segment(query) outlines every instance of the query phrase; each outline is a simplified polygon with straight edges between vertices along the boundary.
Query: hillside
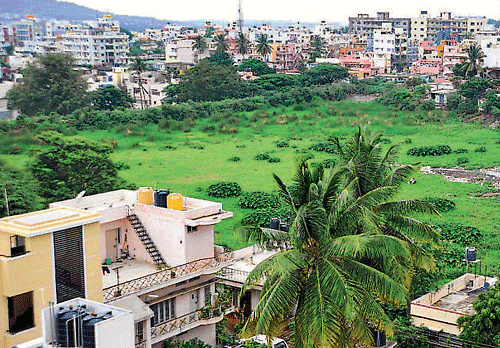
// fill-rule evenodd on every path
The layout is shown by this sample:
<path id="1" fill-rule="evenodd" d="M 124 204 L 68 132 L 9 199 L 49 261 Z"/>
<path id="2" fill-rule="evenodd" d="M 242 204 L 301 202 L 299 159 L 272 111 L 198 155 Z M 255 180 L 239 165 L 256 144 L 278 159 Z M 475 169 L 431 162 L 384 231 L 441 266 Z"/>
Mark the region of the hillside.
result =
<path id="1" fill-rule="evenodd" d="M 102 15 L 103 13 L 90 8 L 70 3 L 51 0 L 2 0 L 0 8 L 0 21 L 5 22 L 17 18 L 21 18 L 28 14 L 33 14 L 38 18 L 77 21 L 96 19 L 96 15 Z M 161 20 L 155 18 L 149 17 L 113 15 L 114 19 L 119 20 L 122 27 L 135 31 L 142 31 L 146 28 L 152 27 L 158 28 L 164 27 L 167 23 L 172 23 L 184 25 L 195 26 L 201 24 L 195 21 L 189 22 L 184 22 Z"/>

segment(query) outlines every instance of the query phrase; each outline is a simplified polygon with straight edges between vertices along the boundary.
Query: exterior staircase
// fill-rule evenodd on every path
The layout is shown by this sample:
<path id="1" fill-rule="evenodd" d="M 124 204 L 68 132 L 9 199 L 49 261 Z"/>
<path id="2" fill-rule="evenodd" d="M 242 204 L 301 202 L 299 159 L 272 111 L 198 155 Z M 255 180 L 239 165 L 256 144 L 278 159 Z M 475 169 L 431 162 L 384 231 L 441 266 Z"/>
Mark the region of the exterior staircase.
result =
<path id="1" fill-rule="evenodd" d="M 146 229 L 135 213 L 129 212 L 127 216 L 130 223 L 136 232 L 142 243 L 150 256 L 157 266 L 166 267 L 166 263 L 163 257 L 151 238 L 148 233 Z"/>

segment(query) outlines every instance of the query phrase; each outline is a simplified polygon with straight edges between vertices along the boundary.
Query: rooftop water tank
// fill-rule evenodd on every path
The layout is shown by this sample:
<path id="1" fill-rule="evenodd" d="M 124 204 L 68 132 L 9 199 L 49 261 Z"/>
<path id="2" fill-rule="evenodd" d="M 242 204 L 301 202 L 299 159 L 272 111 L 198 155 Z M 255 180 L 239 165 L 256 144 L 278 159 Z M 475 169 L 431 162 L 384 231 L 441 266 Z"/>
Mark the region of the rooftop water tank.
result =
<path id="1" fill-rule="evenodd" d="M 168 208 L 167 207 L 167 198 L 170 193 L 171 192 L 167 189 L 161 189 L 163 190 L 158 190 L 154 192 L 154 205 L 158 207 Z"/>
<path id="2" fill-rule="evenodd" d="M 477 251 L 475 247 L 466 247 L 466 261 L 469 262 L 475 262 L 477 259 Z"/>
<path id="3" fill-rule="evenodd" d="M 79 338 L 81 334 L 81 318 L 84 313 L 85 309 L 83 308 L 70 308 L 61 308 L 59 313 L 57 315 L 57 341 L 59 346 L 68 347 L 74 347 L 78 346 L 80 342 Z M 76 343 L 75 340 L 75 332 L 76 334 Z"/>
<path id="4" fill-rule="evenodd" d="M 152 205 L 154 201 L 153 196 L 153 189 L 150 187 L 140 187 L 138 191 L 138 203 L 148 205 Z"/>
<path id="5" fill-rule="evenodd" d="M 178 210 L 182 211 L 184 206 L 183 201 L 183 197 L 181 193 L 170 193 L 167 197 L 167 205 L 168 209 Z"/>
<path id="6" fill-rule="evenodd" d="M 100 322 L 112 317 L 112 312 L 108 312 L 106 313 L 98 315 L 94 313 L 86 316 L 83 320 L 83 327 L 82 329 L 83 333 L 82 338 L 83 336 L 83 348 L 96 348 L 95 329 L 95 325 Z"/>
<path id="7" fill-rule="evenodd" d="M 279 230 L 280 228 L 280 224 L 281 222 L 279 218 L 272 218 L 270 221 L 270 229 Z"/>

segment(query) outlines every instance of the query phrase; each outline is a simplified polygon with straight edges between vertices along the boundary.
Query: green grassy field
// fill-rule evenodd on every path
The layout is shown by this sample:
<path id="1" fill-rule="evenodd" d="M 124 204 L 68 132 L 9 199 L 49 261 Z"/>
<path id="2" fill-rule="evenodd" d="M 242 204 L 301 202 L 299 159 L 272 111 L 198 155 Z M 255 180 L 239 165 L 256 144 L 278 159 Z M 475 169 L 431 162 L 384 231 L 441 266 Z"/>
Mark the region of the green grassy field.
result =
<path id="1" fill-rule="evenodd" d="M 288 183 L 293 176 L 295 159 L 307 153 L 314 156 L 312 162 L 320 162 L 336 155 L 308 150 L 311 145 L 326 141 L 331 135 L 344 139 L 353 134 L 358 124 L 369 124 L 371 130 L 384 132 L 385 147 L 400 143 L 399 163 L 418 163 L 425 165 L 448 167 L 456 166 L 459 157 L 469 158 L 464 168 L 479 168 L 500 166 L 500 133 L 478 124 L 467 124 L 455 119 L 453 115 L 441 111 L 414 113 L 396 111 L 375 103 L 362 103 L 350 101 L 334 102 L 314 101 L 308 105 L 300 104 L 293 107 L 269 109 L 234 115 L 217 115 L 209 119 L 173 122 L 167 126 L 149 125 L 131 125 L 109 130 L 78 132 L 84 137 L 101 142 L 116 142 L 117 146 L 112 156 L 114 161 L 126 164 L 131 168 L 119 171 L 123 178 L 138 185 L 165 188 L 197 198 L 210 199 L 205 192 L 207 186 L 220 181 L 234 181 L 240 184 L 244 191 L 272 191 L 276 189 L 272 176 L 274 172 Z M 448 182 L 439 176 L 415 174 L 417 185 L 404 185 L 399 198 L 406 199 L 428 197 L 448 198 L 456 203 L 457 209 L 432 222 L 436 223 L 449 222 L 461 223 L 479 228 L 485 235 L 484 242 L 479 246 L 479 255 L 490 271 L 497 270 L 496 265 L 500 259 L 500 242 L 497 237 L 500 220 L 497 216 L 500 200 L 497 195 L 491 198 L 478 197 L 483 193 L 492 190 L 486 185 L 468 184 Z M 246 212 L 237 205 L 238 198 L 216 199 L 223 203 L 224 208 L 234 212 L 234 218 L 216 225 L 216 242 L 235 248 L 246 246 L 247 242 L 236 232 L 239 222 Z M 8 139 L 0 139 L 0 146 L 12 146 L 17 140 L 23 151 L 20 155 L 0 154 L 1 159 L 18 168 L 30 164 L 30 148 L 40 146 L 12 137 Z M 413 157 L 406 154 L 408 148 L 441 144 L 448 145 L 453 149 L 467 149 L 468 153 L 431 157 Z M 281 160 L 278 164 L 254 160 L 255 155 L 266 153 Z M 277 147 L 278 140 L 288 142 L 288 147 Z M 474 152 L 478 146 L 484 146 L 487 152 Z M 232 157 L 240 157 L 240 162 L 228 161 Z"/>

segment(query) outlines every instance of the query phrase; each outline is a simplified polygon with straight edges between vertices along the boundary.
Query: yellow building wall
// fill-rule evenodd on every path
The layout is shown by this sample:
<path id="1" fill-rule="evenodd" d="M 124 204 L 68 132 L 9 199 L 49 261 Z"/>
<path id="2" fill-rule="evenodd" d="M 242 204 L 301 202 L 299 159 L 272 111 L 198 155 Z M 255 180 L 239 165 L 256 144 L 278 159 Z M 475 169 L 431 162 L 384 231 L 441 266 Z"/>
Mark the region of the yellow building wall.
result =
<path id="1" fill-rule="evenodd" d="M 1 281 L 0 312 L 0 337 L 0 347 L 10 348 L 10 347 L 36 338 L 41 336 L 41 309 L 48 307 L 49 301 L 54 301 L 53 273 L 52 264 L 52 251 L 51 234 L 43 235 L 26 239 L 26 247 L 29 252 L 24 255 L 12 258 L 4 257 L 0 257 L 0 277 Z M 24 331 L 14 335 L 7 333 L 8 329 L 8 315 L 7 298 L 31 291 L 33 291 L 35 327 Z"/>
<path id="2" fill-rule="evenodd" d="M 100 224 L 96 222 L 84 226 L 84 240 L 85 262 L 86 291 L 87 299 L 98 302 L 103 302 L 102 283 L 102 273 L 100 251 Z"/>

